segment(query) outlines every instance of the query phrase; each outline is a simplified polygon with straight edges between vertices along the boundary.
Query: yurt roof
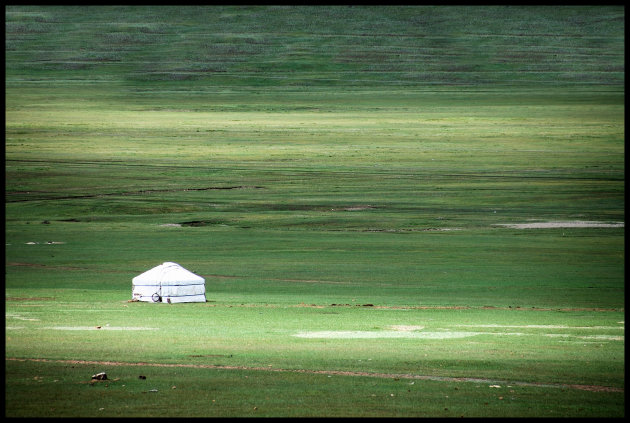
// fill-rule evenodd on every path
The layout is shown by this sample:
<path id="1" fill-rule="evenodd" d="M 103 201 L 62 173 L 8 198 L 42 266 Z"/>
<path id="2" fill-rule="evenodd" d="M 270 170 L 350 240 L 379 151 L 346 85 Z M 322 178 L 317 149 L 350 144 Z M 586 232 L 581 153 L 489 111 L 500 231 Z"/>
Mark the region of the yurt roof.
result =
<path id="1" fill-rule="evenodd" d="M 205 279 L 189 271 L 178 264 L 173 262 L 165 262 L 137 276 L 132 279 L 133 283 L 160 283 L 163 285 L 171 283 L 179 283 L 183 282 L 194 283 L 203 283 Z"/>

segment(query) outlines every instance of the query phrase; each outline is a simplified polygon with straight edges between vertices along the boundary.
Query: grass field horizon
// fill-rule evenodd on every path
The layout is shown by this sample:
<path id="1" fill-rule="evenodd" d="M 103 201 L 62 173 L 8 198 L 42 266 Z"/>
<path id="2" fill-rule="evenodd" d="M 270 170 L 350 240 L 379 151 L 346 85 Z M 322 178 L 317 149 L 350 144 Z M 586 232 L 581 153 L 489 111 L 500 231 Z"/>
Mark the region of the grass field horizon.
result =
<path id="1" fill-rule="evenodd" d="M 624 7 L 328 7 L 213 7 L 7 6 L 5 62 L 5 416 L 10 417 L 252 417 L 620 417 L 625 414 L 624 261 Z M 131 278 L 168 260 L 205 277 L 207 303 L 171 304 L 131 303 Z M 91 382 L 92 374 L 106 371 L 109 381 Z"/>

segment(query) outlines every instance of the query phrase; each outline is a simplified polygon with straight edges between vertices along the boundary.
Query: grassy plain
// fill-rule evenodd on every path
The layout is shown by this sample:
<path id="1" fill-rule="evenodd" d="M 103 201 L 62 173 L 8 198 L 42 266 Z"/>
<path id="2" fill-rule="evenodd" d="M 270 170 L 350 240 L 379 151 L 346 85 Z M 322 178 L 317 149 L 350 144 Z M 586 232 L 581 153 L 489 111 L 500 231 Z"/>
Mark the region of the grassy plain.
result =
<path id="1" fill-rule="evenodd" d="M 6 416 L 391 416 L 618 417 L 624 415 L 624 227 L 513 229 L 500 224 L 558 221 L 624 222 L 623 7 L 328 8 L 10 7 L 6 8 L 5 289 L 6 337 L 5 396 Z M 132 277 L 164 261 L 174 261 L 206 278 L 208 303 L 171 306 L 130 302 Z M 92 374 L 107 370 L 110 382 L 89 383 Z"/>

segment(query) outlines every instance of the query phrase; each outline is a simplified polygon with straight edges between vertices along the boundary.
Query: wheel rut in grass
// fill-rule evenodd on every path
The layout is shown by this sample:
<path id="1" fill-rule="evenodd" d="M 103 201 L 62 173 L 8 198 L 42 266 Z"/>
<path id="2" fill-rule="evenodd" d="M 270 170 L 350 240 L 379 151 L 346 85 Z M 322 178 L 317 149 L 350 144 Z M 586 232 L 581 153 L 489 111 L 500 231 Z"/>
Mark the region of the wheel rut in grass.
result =
<path id="1" fill-rule="evenodd" d="M 454 377 L 408 374 L 328 370 L 302 369 L 287 369 L 268 367 L 235 366 L 207 364 L 159 363 L 104 361 L 80 360 L 65 360 L 38 358 L 25 358 L 5 357 L 5 361 L 22 361 L 54 363 L 77 365 L 120 366 L 152 367 L 189 368 L 228 370 L 260 371 L 286 373 L 319 374 L 333 376 L 368 377 L 387 379 L 400 379 L 451 382 L 469 382 L 482 384 L 503 385 L 511 385 L 546 388 L 572 389 L 596 392 L 624 392 L 623 388 L 596 385 L 566 384 L 513 381 L 465 377 Z"/>
<path id="2" fill-rule="evenodd" d="M 53 196 L 51 197 L 47 196 L 31 198 L 9 199 L 6 201 L 7 203 L 37 201 L 52 200 L 86 199 L 89 198 L 95 198 L 113 196 L 142 195 L 155 193 L 176 192 L 201 191 L 220 190 L 260 189 L 264 189 L 264 187 L 258 186 L 211 186 L 213 187 L 189 188 L 167 189 L 148 189 L 144 190 L 128 191 L 109 193 L 100 193 L 80 195 Z M 39 191 L 17 191 L 9 193 L 7 195 L 41 193 L 46 193 Z M 67 221 L 78 221 L 75 219 L 68 219 Z"/>
<path id="3" fill-rule="evenodd" d="M 43 264 L 37 263 L 15 262 L 8 262 L 6 266 L 24 267 L 31 268 L 35 268 L 52 270 L 69 271 L 86 271 L 102 273 L 138 273 L 142 271 L 140 270 L 109 269 L 100 269 L 83 267 L 69 266 L 60 266 Z"/>
<path id="4" fill-rule="evenodd" d="M 560 228 L 614 228 L 625 227 L 625 222 L 616 222 L 608 223 L 610 222 L 587 221 L 575 220 L 577 221 L 560 221 L 538 222 L 516 223 L 507 223 L 495 224 L 495 226 L 499 226 L 516 229 L 537 229 Z"/>

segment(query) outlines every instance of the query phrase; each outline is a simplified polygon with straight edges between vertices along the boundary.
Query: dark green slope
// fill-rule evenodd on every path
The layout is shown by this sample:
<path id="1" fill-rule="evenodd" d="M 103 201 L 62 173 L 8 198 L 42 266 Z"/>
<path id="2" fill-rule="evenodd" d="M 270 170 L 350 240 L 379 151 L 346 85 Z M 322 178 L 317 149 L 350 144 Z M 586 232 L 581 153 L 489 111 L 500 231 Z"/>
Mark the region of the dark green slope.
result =
<path id="1" fill-rule="evenodd" d="M 9 85 L 24 80 L 54 80 L 113 81 L 137 84 L 156 82 L 182 85 L 202 83 L 214 87 L 308 87 L 385 88 L 448 85 L 494 86 L 498 85 L 541 86 L 563 86 L 624 85 L 624 7 L 471 6 L 348 7 L 337 6 L 271 7 L 165 6 L 161 7 L 79 6 L 7 6 L 6 11 L 6 72 Z"/>

